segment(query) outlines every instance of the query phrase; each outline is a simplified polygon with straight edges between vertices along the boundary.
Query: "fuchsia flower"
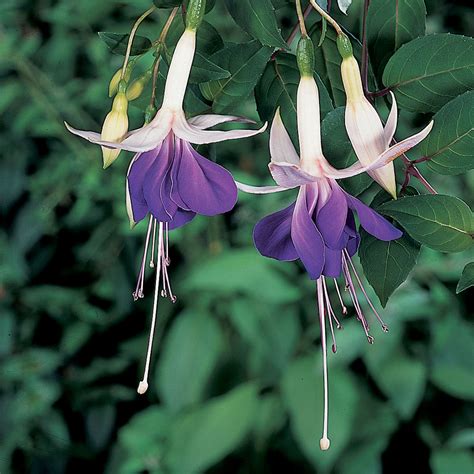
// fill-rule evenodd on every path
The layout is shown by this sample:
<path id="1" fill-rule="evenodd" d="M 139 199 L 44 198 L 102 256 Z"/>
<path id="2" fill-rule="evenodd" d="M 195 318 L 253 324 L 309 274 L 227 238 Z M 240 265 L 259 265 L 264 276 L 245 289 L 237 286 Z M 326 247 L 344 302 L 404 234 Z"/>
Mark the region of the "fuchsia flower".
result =
<path id="1" fill-rule="evenodd" d="M 325 159 L 321 148 L 319 94 L 313 75 L 312 56 L 313 46 L 309 38 L 303 38 L 298 45 L 298 56 L 301 75 L 297 96 L 297 118 L 300 153 L 299 158 L 277 110 L 270 133 L 270 150 L 271 158 L 269 169 L 278 186 L 256 187 L 238 183 L 240 190 L 258 194 L 277 192 L 293 188 L 299 188 L 297 200 L 288 207 L 264 218 L 254 227 L 254 244 L 262 255 L 282 261 L 301 260 L 311 279 L 316 280 L 323 355 L 325 398 L 323 435 L 320 442 L 321 449 L 328 449 L 330 444 L 327 435 L 327 419 L 328 399 L 326 345 L 326 321 L 328 321 L 333 339 L 333 352 L 337 351 L 332 324 L 341 327 L 330 302 L 327 286 L 327 278 L 334 279 L 343 313 L 347 312 L 335 279 L 342 275 L 367 339 L 372 344 L 373 339 L 369 332 L 369 325 L 358 301 L 356 291 L 359 286 L 385 331 L 387 329 L 367 296 L 351 259 L 357 251 L 360 238 L 356 228 L 355 214 L 364 230 L 381 240 L 388 241 L 400 238 L 403 233 L 376 212 L 343 190 L 335 180 L 371 171 L 385 165 L 404 151 L 406 144 L 401 142 L 367 166 L 358 163 L 344 170 L 336 170 Z"/>
<path id="2" fill-rule="evenodd" d="M 150 215 L 143 259 L 140 268 L 136 290 L 133 294 L 135 299 L 143 297 L 143 288 L 148 249 L 151 241 L 151 257 L 150 266 L 156 266 L 156 279 L 152 321 L 144 376 L 138 388 L 138 393 L 145 393 L 148 386 L 147 381 L 157 309 L 157 303 L 161 277 L 162 296 L 169 296 L 174 302 L 175 298 L 172 291 L 167 271 L 169 265 L 168 246 L 168 232 L 187 223 L 197 214 L 211 216 L 227 212 L 233 208 L 237 199 L 237 188 L 231 174 L 225 169 L 201 156 L 191 145 L 213 143 L 252 136 L 265 131 L 266 124 L 259 130 L 210 131 L 206 129 L 222 123 L 234 121 L 247 121 L 238 117 L 226 115 L 203 115 L 187 120 L 183 110 L 183 101 L 195 52 L 197 27 L 205 7 L 203 1 L 192 4 L 203 11 L 194 16 L 195 22 L 190 26 L 188 8 L 187 27 L 176 46 L 168 72 L 162 106 L 150 123 L 137 130 L 128 133 L 120 143 L 102 140 L 99 133 L 78 130 L 66 124 L 69 131 L 101 146 L 137 152 L 129 165 L 126 182 L 126 195 L 127 209 L 131 226 Z"/>

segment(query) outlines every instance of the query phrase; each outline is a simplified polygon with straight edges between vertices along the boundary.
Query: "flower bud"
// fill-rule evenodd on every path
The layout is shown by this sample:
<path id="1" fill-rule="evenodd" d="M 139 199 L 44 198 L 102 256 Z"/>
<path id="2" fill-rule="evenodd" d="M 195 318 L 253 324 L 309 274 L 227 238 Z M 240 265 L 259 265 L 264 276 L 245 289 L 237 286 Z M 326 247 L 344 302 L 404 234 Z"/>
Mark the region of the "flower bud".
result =
<path id="1" fill-rule="evenodd" d="M 121 68 L 116 71 L 109 84 L 109 97 L 112 97 L 117 93 L 121 79 L 122 72 L 122 68 Z M 133 65 L 131 60 L 126 68 L 125 73 L 123 80 L 124 80 L 127 84 L 129 80 L 132 72 L 132 67 Z"/>
<path id="2" fill-rule="evenodd" d="M 132 82 L 126 90 L 126 97 L 128 101 L 132 101 L 138 98 L 142 93 L 152 74 L 152 70 L 147 70 L 142 76 Z"/>
<path id="3" fill-rule="evenodd" d="M 186 29 L 196 31 L 199 27 L 201 23 L 205 13 L 206 5 L 206 0 L 189 0 L 188 6 L 186 14 Z"/>
<path id="4" fill-rule="evenodd" d="M 297 62 L 300 73 L 302 77 L 306 76 L 313 77 L 314 71 L 314 65 L 315 61 L 314 54 L 314 46 L 312 40 L 307 36 L 303 36 L 298 43 L 296 55 L 297 57 Z"/>
<path id="5" fill-rule="evenodd" d="M 353 56 L 353 51 L 352 46 L 350 40 L 346 34 L 342 33 L 337 36 L 337 38 L 336 42 L 338 50 L 340 54 L 343 59 Z"/>
<path id="6" fill-rule="evenodd" d="M 118 92 L 113 102 L 112 109 L 107 115 L 102 128 L 101 139 L 106 141 L 115 142 L 120 142 L 128 131 L 128 115 L 127 117 L 128 102 L 125 93 L 121 92 Z M 103 165 L 104 169 L 111 165 L 119 155 L 120 151 L 119 149 L 111 149 L 106 147 L 102 147 L 103 161 Z"/>

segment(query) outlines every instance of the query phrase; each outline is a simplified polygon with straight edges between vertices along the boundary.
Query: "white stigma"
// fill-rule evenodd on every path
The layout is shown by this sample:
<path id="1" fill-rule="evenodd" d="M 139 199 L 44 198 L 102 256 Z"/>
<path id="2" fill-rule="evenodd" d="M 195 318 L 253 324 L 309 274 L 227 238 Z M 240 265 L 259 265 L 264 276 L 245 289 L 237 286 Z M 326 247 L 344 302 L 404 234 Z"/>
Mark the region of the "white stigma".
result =
<path id="1" fill-rule="evenodd" d="M 147 391 L 148 387 L 148 383 L 145 381 L 141 381 L 139 384 L 137 391 L 139 394 L 143 394 Z"/>
<path id="2" fill-rule="evenodd" d="M 326 437 L 324 437 L 320 439 L 320 449 L 324 451 L 329 449 L 330 447 L 330 440 Z"/>

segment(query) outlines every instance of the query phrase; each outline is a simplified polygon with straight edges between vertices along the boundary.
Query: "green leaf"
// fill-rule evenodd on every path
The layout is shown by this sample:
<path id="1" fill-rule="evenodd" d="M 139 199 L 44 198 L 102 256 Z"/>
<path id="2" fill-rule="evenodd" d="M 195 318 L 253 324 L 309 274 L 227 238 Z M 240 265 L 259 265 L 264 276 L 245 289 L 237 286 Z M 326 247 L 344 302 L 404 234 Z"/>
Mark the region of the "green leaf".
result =
<path id="1" fill-rule="evenodd" d="M 430 458 L 430 464 L 434 474 L 445 474 L 449 473 L 458 474 L 471 474 L 474 470 L 474 456 L 468 451 L 442 449 L 433 452 Z"/>
<path id="2" fill-rule="evenodd" d="M 381 76 L 384 68 L 390 57 L 404 44 L 416 38 L 425 34 L 425 28 L 426 8 L 423 0 L 399 0 L 395 2 L 392 0 L 372 0 L 368 9 L 367 24 L 367 37 L 369 48 L 371 62 L 375 67 L 377 74 Z"/>
<path id="3" fill-rule="evenodd" d="M 222 112 L 235 104 L 240 102 L 250 95 L 255 87 L 264 69 L 266 64 L 272 53 L 272 49 L 268 47 L 262 47 L 256 40 L 251 42 L 243 44 L 231 44 L 211 56 L 210 60 L 225 70 L 230 71 L 230 76 L 225 79 L 204 83 L 200 85 L 201 91 L 206 98 L 213 101 L 213 109 L 217 112 Z"/>
<path id="4" fill-rule="evenodd" d="M 383 213 L 393 218 L 403 226 L 413 239 L 436 250 L 447 252 L 459 252 L 465 250 L 471 246 L 474 232 L 474 221 L 472 212 L 466 203 L 455 197 L 437 194 L 439 195 L 430 195 L 410 196 L 382 204 L 378 209 Z"/>
<path id="5" fill-rule="evenodd" d="M 282 37 L 278 28 L 274 8 L 269 0 L 260 0 L 257 2 L 250 0 L 225 0 L 226 6 L 230 14 L 235 21 L 242 29 L 261 42 L 264 46 L 272 46 L 288 50 L 288 46 Z"/>
<path id="6" fill-rule="evenodd" d="M 420 251 L 420 247 L 415 241 L 405 234 L 399 239 L 387 242 L 379 240 L 363 230 L 361 232 L 361 241 L 359 251 L 359 257 L 364 270 L 364 274 L 372 287 L 373 287 L 383 307 L 385 306 L 392 293 L 404 282 L 415 265 Z"/>
<path id="7" fill-rule="evenodd" d="M 473 286 L 474 286 L 474 262 L 471 262 L 464 267 L 462 274 L 457 286 L 456 291 L 457 294 Z"/>
<path id="8" fill-rule="evenodd" d="M 409 420 L 413 415 L 420 403 L 424 394 L 427 376 L 427 370 L 425 365 L 416 359 L 408 357 L 401 353 L 391 353 L 381 364 L 378 364 L 374 367 L 369 364 L 369 369 L 378 386 L 388 398 L 393 407 L 402 419 Z"/>
<path id="9" fill-rule="evenodd" d="M 454 314 L 446 314 L 442 321 L 436 321 L 435 331 L 433 331 L 433 339 L 431 349 L 431 371 L 430 376 L 431 380 L 437 387 L 455 397 L 468 400 L 474 400 L 474 375 L 472 369 L 472 350 L 474 346 L 474 332 L 472 326 Z"/>
<path id="10" fill-rule="evenodd" d="M 273 61 L 268 63 L 256 89 L 257 109 L 262 120 L 272 121 L 277 108 L 280 107 L 280 111 L 282 119 L 295 144 L 298 144 L 297 135 L 296 116 L 297 94 L 297 90 L 300 79 L 300 75 L 296 61 L 295 55 L 280 52 Z M 325 117 L 327 113 L 333 110 L 332 102 L 326 89 L 319 76 L 315 75 L 320 97 L 321 118 Z"/>
<path id="11" fill-rule="evenodd" d="M 170 8 L 174 7 L 179 6 L 183 3 L 183 0 L 153 0 L 154 5 L 158 7 L 159 8 Z"/>
<path id="12" fill-rule="evenodd" d="M 129 38 L 129 34 L 121 34 L 109 32 L 99 32 L 98 35 L 105 43 L 111 51 L 112 53 L 120 55 L 125 55 Z M 148 38 L 137 35 L 134 38 L 130 54 L 132 56 L 144 54 L 152 47 L 152 43 Z"/>
<path id="13" fill-rule="evenodd" d="M 267 259 L 260 258 L 254 249 L 244 249 L 225 253 L 210 259 L 191 269 L 183 285 L 183 290 L 190 295 L 205 291 L 217 297 L 224 295 L 234 295 L 238 293 L 242 293 L 275 305 L 297 301 L 300 296 L 299 290 L 294 286 L 280 273 L 275 270 L 280 263 Z"/>
<path id="14" fill-rule="evenodd" d="M 452 99 L 461 94 L 474 88 L 474 39 L 458 35 L 446 34 L 439 34 L 424 37 L 413 40 L 401 47 L 389 60 L 383 74 L 383 84 L 394 91 L 400 107 L 409 111 L 418 112 L 435 112 Z"/>
<path id="15" fill-rule="evenodd" d="M 474 428 L 466 428 L 456 433 L 450 437 L 446 444 L 448 446 L 453 449 L 472 448 L 474 447 Z"/>
<path id="16" fill-rule="evenodd" d="M 323 150 L 326 157 L 333 166 L 338 169 L 343 169 L 355 163 L 357 159 L 346 131 L 345 124 L 345 107 L 339 107 L 327 115 L 322 122 L 321 129 Z M 342 187 L 353 196 L 359 195 L 371 185 L 373 180 L 365 173 L 339 181 Z"/>
<path id="17" fill-rule="evenodd" d="M 208 59 L 200 53 L 196 52 L 193 63 L 189 80 L 189 82 L 197 84 L 214 80 L 222 79 L 226 78 L 230 76 L 230 72 L 223 69 Z"/>
<path id="18" fill-rule="evenodd" d="M 111 404 L 95 406 L 88 410 L 85 417 L 86 431 L 89 442 L 95 449 L 100 450 L 106 446 L 112 435 L 116 418 L 116 410 L 115 406 Z"/>
<path id="19" fill-rule="evenodd" d="M 157 387 L 166 407 L 174 412 L 201 400 L 210 376 L 218 361 L 224 346 L 222 334 L 219 326 L 215 320 L 209 316 L 189 311 L 179 315 L 173 324 L 167 336 L 157 370 Z"/>
<path id="20" fill-rule="evenodd" d="M 298 445 L 302 451 L 318 470 L 328 472 L 333 464 L 337 461 L 349 441 L 354 426 L 358 397 L 357 388 L 352 378 L 345 370 L 337 369 L 331 370 L 329 378 L 330 382 L 330 399 L 329 430 L 328 437 L 332 442 L 330 450 L 322 454 L 318 442 L 321 435 L 323 416 L 323 395 L 321 357 L 308 356 L 297 359 L 288 367 L 282 382 L 282 392 L 284 401 L 289 411 L 291 429 Z"/>
<path id="21" fill-rule="evenodd" d="M 429 135 L 417 148 L 418 152 L 429 159 L 428 164 L 436 172 L 447 175 L 453 175 L 463 173 L 474 167 L 474 91 L 469 91 L 444 105 L 433 117 L 434 125 Z"/>
<path id="22" fill-rule="evenodd" d="M 181 416 L 170 428 L 169 444 L 166 455 L 166 463 L 170 468 L 170 472 L 191 473 L 203 472 L 208 468 L 236 449 L 252 429 L 259 403 L 256 386 L 252 384 L 245 384 L 222 396 L 214 399 L 195 410 Z"/>

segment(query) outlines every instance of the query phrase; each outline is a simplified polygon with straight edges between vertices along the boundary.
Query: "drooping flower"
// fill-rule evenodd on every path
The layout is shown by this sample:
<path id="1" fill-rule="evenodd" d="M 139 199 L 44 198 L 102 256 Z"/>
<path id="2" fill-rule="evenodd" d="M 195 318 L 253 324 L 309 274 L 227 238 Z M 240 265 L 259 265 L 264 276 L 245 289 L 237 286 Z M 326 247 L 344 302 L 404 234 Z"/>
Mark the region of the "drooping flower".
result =
<path id="1" fill-rule="evenodd" d="M 169 265 L 168 232 L 187 223 L 197 214 L 211 216 L 227 212 L 233 208 L 237 199 L 237 188 L 231 174 L 222 167 L 201 156 L 191 145 L 212 143 L 253 136 L 264 131 L 266 124 L 258 130 L 233 130 L 229 131 L 205 130 L 221 123 L 247 120 L 228 115 L 201 115 L 187 120 L 183 110 L 183 103 L 196 47 L 196 32 L 205 10 L 205 0 L 192 0 L 187 4 L 186 29 L 176 45 L 167 76 L 162 106 L 149 124 L 129 133 L 119 143 L 103 140 L 99 133 L 77 130 L 66 124 L 71 132 L 99 145 L 113 149 L 121 149 L 136 152 L 129 166 L 126 181 L 126 201 L 129 218 L 132 226 L 150 215 L 144 253 L 139 272 L 137 286 L 133 294 L 135 299 L 142 298 L 146 264 L 151 244 L 150 267 L 156 267 L 155 291 L 151 327 L 144 376 L 138 387 L 138 393 L 145 393 L 148 386 L 147 382 L 160 286 L 162 296 L 168 296 L 175 301 L 167 271 Z"/>
<path id="2" fill-rule="evenodd" d="M 270 132 L 270 160 L 269 169 L 278 186 L 256 187 L 238 183 L 238 187 L 245 192 L 263 194 L 282 191 L 293 188 L 299 188 L 297 200 L 286 208 L 263 218 L 254 228 L 254 244 L 262 255 L 282 261 L 301 260 L 311 279 L 316 280 L 323 358 L 324 393 L 325 397 L 323 435 L 320 441 L 321 450 L 328 449 L 330 444 L 327 435 L 328 395 L 326 341 L 326 322 L 328 322 L 333 340 L 333 352 L 336 348 L 333 326 L 341 327 L 332 307 L 327 287 L 327 280 L 333 278 L 343 311 L 347 313 L 336 279 L 342 276 L 368 341 L 372 344 L 373 338 L 369 333 L 369 325 L 357 298 L 357 286 L 361 289 L 376 317 L 381 322 L 383 330 L 387 330 L 368 297 L 351 259 L 357 251 L 360 238 L 356 227 L 355 214 L 364 230 L 381 240 L 390 241 L 401 237 L 402 232 L 376 212 L 343 190 L 335 180 L 375 170 L 401 154 L 406 147 L 406 142 L 401 142 L 368 166 L 364 166 L 359 162 L 344 170 L 337 170 L 328 163 L 323 154 L 321 145 L 319 95 L 316 83 L 313 77 L 313 46 L 310 39 L 303 37 L 299 42 L 297 56 L 301 76 L 297 94 L 297 120 L 300 156 L 296 151 L 277 111 Z"/>
<path id="3" fill-rule="evenodd" d="M 347 100 L 345 112 L 345 121 L 347 133 L 358 158 L 363 165 L 367 166 L 374 162 L 381 154 L 385 154 L 389 157 L 397 154 L 399 149 L 397 145 L 390 147 L 397 125 L 397 106 L 394 94 L 390 92 L 392 99 L 392 107 L 385 128 L 377 112 L 364 94 L 359 66 L 353 55 L 351 45 L 347 36 L 342 33 L 337 37 L 337 45 L 342 58 L 341 73 Z M 392 162 L 382 167 L 368 172 L 370 176 L 395 198 L 397 194 L 394 167 Z M 421 132 L 404 140 L 405 146 L 404 153 L 412 148 L 427 136 L 433 127 L 433 120 Z"/>

